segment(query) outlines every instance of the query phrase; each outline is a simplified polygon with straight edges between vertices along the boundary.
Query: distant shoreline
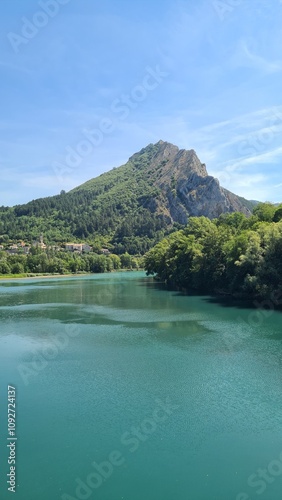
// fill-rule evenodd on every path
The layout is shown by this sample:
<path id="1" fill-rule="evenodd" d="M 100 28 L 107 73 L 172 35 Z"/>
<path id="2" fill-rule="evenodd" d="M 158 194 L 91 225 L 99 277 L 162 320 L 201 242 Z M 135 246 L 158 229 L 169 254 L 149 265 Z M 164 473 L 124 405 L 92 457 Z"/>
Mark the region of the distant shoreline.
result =
<path id="1" fill-rule="evenodd" d="M 33 276 L 21 275 L 9 275 L 5 276 L 5 275 L 0 276 L 0 281 L 3 280 L 10 280 L 21 279 L 25 280 L 29 279 L 54 278 L 77 278 L 87 276 L 96 275 L 109 274 L 119 272 L 129 272 L 144 271 L 144 269 L 123 269 L 110 271 L 102 273 L 92 273 L 70 274 L 52 274 L 48 275 L 44 274 L 32 275 Z"/>
<path id="2" fill-rule="evenodd" d="M 31 276 L 13 275 L 15 276 L 8 275 L 7 277 L 3 275 L 1 277 L 0 275 L 0 280 L 5 280 L 20 279 L 24 279 L 53 278 L 62 278 L 73 277 L 86 276 L 95 273 L 86 273 L 84 274 L 52 274 L 48 275 L 40 274 Z"/>

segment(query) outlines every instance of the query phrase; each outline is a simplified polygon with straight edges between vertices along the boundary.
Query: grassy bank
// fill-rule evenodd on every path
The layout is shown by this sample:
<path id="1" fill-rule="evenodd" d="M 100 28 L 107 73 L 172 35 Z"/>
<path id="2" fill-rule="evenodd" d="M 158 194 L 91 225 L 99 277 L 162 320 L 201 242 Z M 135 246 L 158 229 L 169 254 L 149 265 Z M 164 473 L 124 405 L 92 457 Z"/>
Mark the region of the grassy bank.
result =
<path id="1" fill-rule="evenodd" d="M 43 278 L 55 278 L 78 277 L 96 274 L 106 274 L 104 273 L 93 273 L 79 272 L 77 273 L 67 273 L 63 274 L 57 273 L 49 274 L 51 273 L 32 273 L 10 274 L 0 274 L 0 280 L 15 279 L 20 279 Z M 143 271 L 145 270 L 140 268 L 138 269 L 124 269 L 109 271 L 105 273 L 120 272 L 128 272 L 139 271 Z"/>

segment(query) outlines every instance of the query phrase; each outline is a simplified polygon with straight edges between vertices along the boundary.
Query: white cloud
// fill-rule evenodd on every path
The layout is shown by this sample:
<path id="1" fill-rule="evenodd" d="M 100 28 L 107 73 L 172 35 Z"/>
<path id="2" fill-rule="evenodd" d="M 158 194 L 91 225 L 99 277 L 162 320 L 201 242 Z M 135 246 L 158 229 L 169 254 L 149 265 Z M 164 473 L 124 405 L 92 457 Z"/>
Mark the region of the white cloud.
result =
<path id="1" fill-rule="evenodd" d="M 253 38 L 249 40 L 244 39 L 240 39 L 237 50 L 231 58 L 231 66 L 237 67 L 244 67 L 261 71 L 266 74 L 269 74 L 279 72 L 282 70 L 282 65 L 281 61 L 272 61 L 268 58 L 263 57 L 262 55 L 258 55 L 259 48 L 258 43 L 256 39 Z"/>
<path id="2" fill-rule="evenodd" d="M 225 162 L 226 170 L 231 171 L 236 169 L 240 169 L 245 166 L 250 166 L 260 164 L 276 164 L 279 159 L 282 158 L 282 147 L 278 147 L 265 153 L 260 153 L 262 154 L 257 153 L 252 156 L 248 157 L 243 157 Z"/>
<path id="3" fill-rule="evenodd" d="M 281 63 L 280 61 L 272 62 L 271 61 L 260 56 L 252 52 L 248 45 L 246 41 L 242 41 L 242 50 L 244 55 L 245 53 L 247 65 L 261 70 L 267 73 L 271 73 L 281 71 L 282 67 Z"/>

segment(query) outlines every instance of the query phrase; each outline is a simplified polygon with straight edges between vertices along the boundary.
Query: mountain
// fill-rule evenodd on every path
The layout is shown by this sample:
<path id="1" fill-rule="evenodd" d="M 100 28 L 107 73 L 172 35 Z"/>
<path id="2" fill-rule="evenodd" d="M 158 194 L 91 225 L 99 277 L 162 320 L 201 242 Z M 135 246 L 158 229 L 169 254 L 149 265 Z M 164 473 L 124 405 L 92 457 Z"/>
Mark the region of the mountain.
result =
<path id="1" fill-rule="evenodd" d="M 238 211 L 250 216 L 253 204 L 221 187 L 218 180 L 208 175 L 205 164 L 201 163 L 194 150 L 182 150 L 167 142 L 160 141 L 156 144 L 151 144 L 132 156 L 125 165 L 105 173 L 81 185 L 69 192 L 51 197 L 34 200 L 24 205 L 18 205 L 12 208 L 0 207 L 0 233 L 2 241 L 21 239 L 31 242 L 43 232 L 46 242 L 61 242 L 74 239 L 85 240 L 105 245 L 117 252 L 143 253 L 174 228 L 187 223 L 189 216 L 206 216 L 212 219 L 223 213 Z"/>

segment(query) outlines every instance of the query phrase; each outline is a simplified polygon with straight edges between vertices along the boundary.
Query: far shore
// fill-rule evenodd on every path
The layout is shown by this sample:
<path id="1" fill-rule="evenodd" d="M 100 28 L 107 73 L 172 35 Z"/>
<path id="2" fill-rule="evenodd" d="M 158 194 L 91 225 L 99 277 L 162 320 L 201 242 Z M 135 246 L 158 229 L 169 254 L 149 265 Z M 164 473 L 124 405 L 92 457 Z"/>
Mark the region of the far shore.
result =
<path id="1" fill-rule="evenodd" d="M 61 274 L 52 274 L 48 275 L 44 274 L 26 275 L 28 274 L 12 275 L 0 275 L 0 281 L 3 280 L 12 280 L 19 279 L 23 280 L 36 279 L 48 278 L 46 279 L 53 278 L 77 278 L 87 276 L 96 275 L 109 274 L 119 272 L 128 272 L 143 271 L 143 269 L 138 268 L 140 269 L 124 269 L 109 271 L 102 273 L 89 273 Z"/>
<path id="2" fill-rule="evenodd" d="M 20 275 L 10 275 L 6 276 L 4 275 L 0 276 L 0 280 L 22 279 L 26 279 L 51 278 L 62 278 L 75 277 L 86 276 L 95 273 L 87 273 L 83 274 L 51 274 L 49 275 L 41 274 L 29 276 L 25 275 L 26 276 Z"/>

